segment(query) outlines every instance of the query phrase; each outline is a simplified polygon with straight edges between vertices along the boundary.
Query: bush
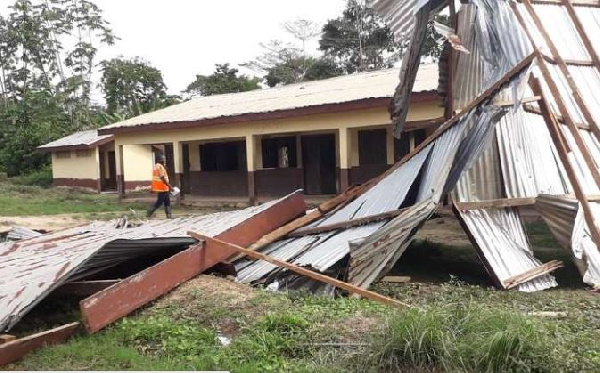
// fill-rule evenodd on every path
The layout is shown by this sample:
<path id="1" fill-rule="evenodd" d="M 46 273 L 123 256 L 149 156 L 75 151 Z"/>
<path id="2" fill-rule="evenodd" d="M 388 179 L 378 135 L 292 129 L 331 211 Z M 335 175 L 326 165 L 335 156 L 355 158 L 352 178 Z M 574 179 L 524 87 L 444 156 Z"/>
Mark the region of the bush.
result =
<path id="1" fill-rule="evenodd" d="M 540 337 L 539 329 L 544 329 L 533 320 L 515 312 L 493 310 L 466 306 L 455 305 L 447 307 L 425 310 L 411 309 L 391 318 L 385 327 L 382 335 L 376 335 L 363 359 L 371 368 L 380 371 L 465 371 L 469 372 L 544 371 L 543 367 L 553 367 L 552 357 L 547 352 L 552 350 L 551 342 Z"/>
<path id="2" fill-rule="evenodd" d="M 25 175 L 17 177 L 12 178 L 11 180 L 13 184 L 24 186 L 37 186 L 45 188 L 52 186 L 53 182 L 52 170 L 49 168 L 44 168 L 39 170 L 31 172 Z"/>

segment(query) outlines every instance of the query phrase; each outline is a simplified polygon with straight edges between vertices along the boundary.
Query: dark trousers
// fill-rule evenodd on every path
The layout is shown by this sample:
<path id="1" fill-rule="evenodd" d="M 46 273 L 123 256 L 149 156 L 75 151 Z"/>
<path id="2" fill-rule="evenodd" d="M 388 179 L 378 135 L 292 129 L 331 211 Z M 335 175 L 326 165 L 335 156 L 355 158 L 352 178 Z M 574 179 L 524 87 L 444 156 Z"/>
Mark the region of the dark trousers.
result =
<path id="1" fill-rule="evenodd" d="M 157 199 L 155 203 L 149 207 L 147 214 L 149 216 L 150 216 L 158 209 L 164 204 L 165 212 L 168 218 L 171 214 L 170 193 L 168 192 L 157 192 Z"/>

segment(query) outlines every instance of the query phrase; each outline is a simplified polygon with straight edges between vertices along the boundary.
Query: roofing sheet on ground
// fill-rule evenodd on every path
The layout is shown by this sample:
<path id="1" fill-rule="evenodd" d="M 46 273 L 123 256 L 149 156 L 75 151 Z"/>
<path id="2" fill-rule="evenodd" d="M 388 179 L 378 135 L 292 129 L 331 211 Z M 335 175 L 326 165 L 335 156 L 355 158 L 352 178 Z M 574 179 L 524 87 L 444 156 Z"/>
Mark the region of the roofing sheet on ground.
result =
<path id="1" fill-rule="evenodd" d="M 155 220 L 149 221 L 138 227 L 119 229 L 114 228 L 115 222 L 97 222 L 86 226 L 74 228 L 14 243 L 4 243 L 0 245 L 0 330 L 9 329 L 27 312 L 53 290 L 82 273 L 114 266 L 126 261 L 133 256 L 146 254 L 154 247 L 159 249 L 182 245 L 187 246 L 196 241 L 187 236 L 187 232 L 191 230 L 210 236 L 215 236 L 261 212 L 279 201 L 274 201 L 243 210 L 165 220 Z M 133 245 L 139 241 L 144 245 Z"/>

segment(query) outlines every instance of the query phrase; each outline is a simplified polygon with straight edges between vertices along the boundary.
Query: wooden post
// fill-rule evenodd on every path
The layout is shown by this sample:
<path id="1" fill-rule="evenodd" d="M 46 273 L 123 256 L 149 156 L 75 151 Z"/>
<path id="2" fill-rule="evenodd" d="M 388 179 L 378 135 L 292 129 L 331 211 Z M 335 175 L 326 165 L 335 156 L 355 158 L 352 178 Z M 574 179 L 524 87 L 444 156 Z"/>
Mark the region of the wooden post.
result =
<path id="1" fill-rule="evenodd" d="M 248 197 L 250 205 L 256 205 L 255 175 L 256 167 L 256 136 L 252 135 L 247 135 L 245 140 L 246 148 L 247 177 L 248 191 Z"/>
<path id="2" fill-rule="evenodd" d="M 308 277 L 312 279 L 332 285 L 347 291 L 381 303 L 400 308 L 411 308 L 411 306 L 405 303 L 396 300 L 342 281 L 336 279 L 322 274 L 317 273 L 307 269 L 272 257 L 259 252 L 246 249 L 240 246 L 193 232 L 187 232 L 190 236 L 206 243 L 206 248 L 210 247 L 214 250 L 234 250 L 244 254 L 254 259 L 266 261 L 276 266 L 284 268 L 301 275 Z"/>
<path id="3" fill-rule="evenodd" d="M 577 198 L 582 206 L 586 222 L 590 230 L 593 240 L 600 250 L 600 232 L 594 218 L 592 210 L 586 195 L 578 179 L 573 166 L 568 156 L 568 151 L 566 147 L 566 142 L 560 129 L 560 126 L 553 113 L 549 104 L 543 95 L 541 85 L 538 79 L 531 79 L 530 84 L 534 94 L 542 96 L 540 103 L 540 109 L 545 120 L 558 153 L 566 171 Z"/>

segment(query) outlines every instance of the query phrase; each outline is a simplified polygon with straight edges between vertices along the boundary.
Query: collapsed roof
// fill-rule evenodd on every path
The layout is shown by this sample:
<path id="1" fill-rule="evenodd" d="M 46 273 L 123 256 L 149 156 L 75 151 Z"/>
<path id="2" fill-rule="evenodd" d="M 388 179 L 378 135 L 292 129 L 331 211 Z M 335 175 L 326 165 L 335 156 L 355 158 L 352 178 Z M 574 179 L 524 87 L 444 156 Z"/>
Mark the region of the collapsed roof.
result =
<path id="1" fill-rule="evenodd" d="M 555 4 L 490 0 L 472 0 L 463 2 L 457 14 L 451 10 L 455 34 L 445 48 L 461 46 L 451 52 L 450 71 L 439 73 L 449 75 L 449 97 L 454 115 L 420 146 L 381 177 L 369 183 L 367 190 L 354 200 L 312 222 L 304 232 L 266 246 L 261 250 L 271 256 L 337 276 L 346 276 L 353 284 L 366 287 L 389 270 L 401 256 L 417 230 L 433 212 L 445 193 L 451 193 L 455 212 L 476 248 L 483 263 L 498 287 L 526 291 L 537 291 L 557 286 L 556 280 L 549 273 L 562 265 L 557 260 L 543 264 L 537 259 L 528 241 L 518 207 L 532 206 L 539 195 L 555 195 L 556 200 L 546 198 L 540 211 L 563 246 L 572 250 L 586 283 L 600 286 L 598 245 L 600 238 L 595 220 L 600 218 L 600 206 L 591 194 L 600 194 L 600 180 L 597 161 L 600 157 L 600 145 L 595 117 L 598 105 L 592 92 L 600 88 L 600 65 L 596 50 L 600 44 L 592 45 L 588 35 L 600 35 L 600 8 L 572 4 L 565 0 Z M 375 6 L 390 24 L 397 37 L 409 41 L 393 103 L 392 119 L 399 136 L 406 119 L 408 97 L 419 69 L 426 25 L 431 16 L 448 3 L 438 1 L 380 0 Z M 282 281 L 289 287 L 315 287 L 314 283 L 290 280 L 289 274 L 266 262 L 241 260 L 236 263 L 239 281 L 251 283 Z M 571 219 L 557 220 L 559 210 Z M 407 20 L 406 14 L 412 15 L 410 25 L 398 20 Z"/>

